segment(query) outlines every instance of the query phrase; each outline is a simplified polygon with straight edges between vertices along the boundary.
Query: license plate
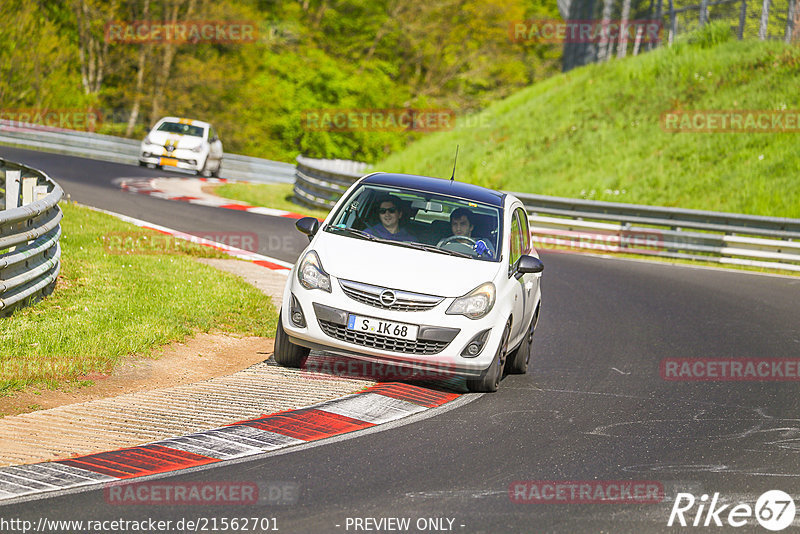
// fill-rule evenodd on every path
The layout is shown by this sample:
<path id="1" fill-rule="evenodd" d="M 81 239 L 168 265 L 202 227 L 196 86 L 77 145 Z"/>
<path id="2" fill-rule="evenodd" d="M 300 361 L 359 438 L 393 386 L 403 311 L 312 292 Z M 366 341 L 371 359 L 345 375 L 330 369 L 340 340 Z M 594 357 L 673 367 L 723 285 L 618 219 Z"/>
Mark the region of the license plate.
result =
<path id="1" fill-rule="evenodd" d="M 359 332 L 366 332 L 386 336 L 410 340 L 417 340 L 418 326 L 361 316 L 349 315 L 347 329 Z"/>
<path id="2" fill-rule="evenodd" d="M 165 166 L 176 166 L 178 162 L 178 160 L 173 158 L 169 158 L 161 157 L 160 160 L 160 165 Z"/>

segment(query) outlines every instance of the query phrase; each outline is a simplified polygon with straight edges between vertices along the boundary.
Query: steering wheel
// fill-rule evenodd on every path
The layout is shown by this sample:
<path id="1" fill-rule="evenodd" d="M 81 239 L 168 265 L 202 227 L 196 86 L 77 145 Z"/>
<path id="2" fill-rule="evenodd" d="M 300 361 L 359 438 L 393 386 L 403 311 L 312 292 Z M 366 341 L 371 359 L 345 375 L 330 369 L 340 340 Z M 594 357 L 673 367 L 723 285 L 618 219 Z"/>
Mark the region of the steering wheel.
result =
<path id="1" fill-rule="evenodd" d="M 444 238 L 438 242 L 437 247 L 443 247 L 448 244 L 453 242 L 457 243 L 461 243 L 467 245 L 472 249 L 476 246 L 477 240 L 467 236 L 454 235 L 449 237 Z"/>

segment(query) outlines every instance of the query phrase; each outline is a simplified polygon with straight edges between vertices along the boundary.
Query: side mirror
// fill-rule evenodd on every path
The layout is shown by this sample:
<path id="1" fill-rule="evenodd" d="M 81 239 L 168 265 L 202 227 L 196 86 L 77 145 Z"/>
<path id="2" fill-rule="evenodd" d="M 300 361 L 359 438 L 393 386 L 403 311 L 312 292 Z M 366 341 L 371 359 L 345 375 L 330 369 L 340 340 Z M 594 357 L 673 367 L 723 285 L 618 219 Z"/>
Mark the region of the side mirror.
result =
<path id="1" fill-rule="evenodd" d="M 529 273 L 540 273 L 543 271 L 544 267 L 543 263 L 537 258 L 533 256 L 527 255 L 522 255 L 518 264 L 517 272 L 524 274 Z"/>
<path id="2" fill-rule="evenodd" d="M 311 240 L 318 230 L 320 225 L 319 220 L 314 217 L 306 217 L 299 219 L 296 223 L 296 228 L 301 232 L 305 234 L 309 237 L 309 242 Z"/>

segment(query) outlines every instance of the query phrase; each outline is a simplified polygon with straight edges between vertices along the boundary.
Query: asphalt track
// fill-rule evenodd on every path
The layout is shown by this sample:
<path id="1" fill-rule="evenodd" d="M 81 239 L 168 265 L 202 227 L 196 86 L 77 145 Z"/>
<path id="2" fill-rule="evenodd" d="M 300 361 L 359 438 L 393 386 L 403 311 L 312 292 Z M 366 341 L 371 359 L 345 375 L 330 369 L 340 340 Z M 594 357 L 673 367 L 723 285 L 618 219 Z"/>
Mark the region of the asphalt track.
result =
<path id="1" fill-rule="evenodd" d="M 780 489 L 790 494 L 800 506 L 800 400 L 797 381 L 666 381 L 658 369 L 664 358 L 797 358 L 800 354 L 800 279 L 544 252 L 543 312 L 534 343 L 530 374 L 505 377 L 498 393 L 471 398 L 414 420 L 330 439 L 241 462 L 161 478 L 157 482 L 216 481 L 256 482 L 262 488 L 290 483 L 299 489 L 296 502 L 250 506 L 125 506 L 108 504 L 103 488 L 0 507 L 0 519 L 54 520 L 172 520 L 205 518 L 208 531 L 224 517 L 271 517 L 280 532 L 391 532 L 364 519 L 409 518 L 411 532 L 621 532 L 710 531 L 769 532 L 753 520 L 743 527 L 666 527 L 677 492 L 712 495 L 718 491 L 720 505 L 754 504 L 765 490 Z M 248 231 L 257 233 L 262 245 L 279 236 L 281 247 L 259 247 L 259 252 L 293 262 L 306 239 L 292 228 L 295 221 L 190 205 L 120 192 L 111 180 L 118 177 L 165 175 L 153 170 L 0 147 L 0 156 L 46 170 L 75 200 L 185 231 Z M 515 481 L 656 481 L 667 494 L 660 503 L 513 502 L 508 493 Z M 690 525 L 699 509 L 697 505 L 684 514 Z M 719 516 L 724 523 L 732 505 Z"/>

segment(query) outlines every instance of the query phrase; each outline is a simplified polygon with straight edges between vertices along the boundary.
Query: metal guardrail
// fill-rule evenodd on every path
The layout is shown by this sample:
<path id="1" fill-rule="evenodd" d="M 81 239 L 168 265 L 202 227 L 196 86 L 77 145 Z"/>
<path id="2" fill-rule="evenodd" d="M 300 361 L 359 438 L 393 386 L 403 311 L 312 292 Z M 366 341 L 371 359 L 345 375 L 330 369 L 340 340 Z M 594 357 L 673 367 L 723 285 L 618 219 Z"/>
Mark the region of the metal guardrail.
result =
<path id="1" fill-rule="evenodd" d="M 330 209 L 344 192 L 359 178 L 363 175 L 369 164 L 345 160 L 313 159 L 299 155 L 296 159 L 297 163 L 295 172 L 294 195 L 297 201 L 309 207 L 323 209 Z"/>
<path id="2" fill-rule="evenodd" d="M 543 196 L 513 192 L 526 205 L 536 248 L 599 253 L 628 253 L 774 269 L 800 271 L 800 219 L 794 219 L 594 201 Z"/>
<path id="3" fill-rule="evenodd" d="M 9 144 L 93 159 L 133 165 L 138 165 L 138 158 L 141 141 L 80 131 L 48 128 L 32 124 L 27 125 L 0 120 L 0 144 Z M 235 154 L 224 153 L 221 176 L 228 179 L 254 181 L 270 183 L 278 182 L 291 183 L 294 178 L 295 166 L 290 164 Z"/>
<path id="4" fill-rule="evenodd" d="M 0 316 L 6 316 L 19 307 L 27 305 L 52 292 L 60 269 L 61 250 L 59 240 L 61 234 L 60 223 L 63 215 L 57 204 L 64 194 L 62 188 L 44 173 L 26 166 L 0 159 L 0 185 L 4 186 L 2 193 L 2 210 L 0 214 Z"/>
<path id="5" fill-rule="evenodd" d="M 522 193 L 512 193 L 524 203 L 529 214 L 532 236 L 537 249 L 606 254 L 625 253 L 704 261 L 764 268 L 800 271 L 800 219 L 777 218 L 685 209 L 572 199 Z M 316 160 L 299 156 L 294 189 L 297 200 L 311 207 L 329 209 L 349 186 L 364 173 L 367 165 L 337 160 Z"/>

